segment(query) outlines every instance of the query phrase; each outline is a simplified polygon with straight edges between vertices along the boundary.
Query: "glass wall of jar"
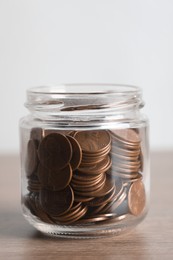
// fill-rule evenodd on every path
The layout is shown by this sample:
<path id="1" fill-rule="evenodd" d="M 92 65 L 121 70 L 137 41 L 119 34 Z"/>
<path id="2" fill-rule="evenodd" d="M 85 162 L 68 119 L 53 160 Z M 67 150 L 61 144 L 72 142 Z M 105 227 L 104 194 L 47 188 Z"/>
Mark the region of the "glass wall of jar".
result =
<path id="1" fill-rule="evenodd" d="M 138 224 L 146 215 L 148 210 L 150 187 L 149 164 L 148 119 L 140 112 L 143 105 L 141 89 L 133 86 L 104 84 L 92 84 L 75 85 L 74 84 L 50 87 L 38 87 L 27 90 L 27 101 L 25 105 L 30 110 L 30 114 L 20 120 L 21 167 L 22 177 L 21 197 L 23 214 L 28 221 L 37 229 L 47 234 L 58 236 L 83 237 L 98 237 L 121 233 L 129 230 Z"/>

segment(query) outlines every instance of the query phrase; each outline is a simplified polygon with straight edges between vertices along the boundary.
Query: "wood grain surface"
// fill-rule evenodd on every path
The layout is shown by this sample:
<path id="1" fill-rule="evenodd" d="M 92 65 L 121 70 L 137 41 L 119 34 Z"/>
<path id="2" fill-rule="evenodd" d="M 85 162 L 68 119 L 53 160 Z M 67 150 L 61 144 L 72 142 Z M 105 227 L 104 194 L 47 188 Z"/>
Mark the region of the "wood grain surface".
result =
<path id="1" fill-rule="evenodd" d="M 20 165 L 18 156 L 0 155 L 0 260 L 6 260 L 10 259 L 19 260 L 23 259 L 27 260 L 34 259 L 111 259 L 136 259 L 140 260 L 147 259 L 173 259 L 173 152 L 158 152 L 151 155 L 151 202 L 149 214 L 145 220 L 129 234 L 98 239 L 91 239 L 83 240 L 51 238 L 43 235 L 28 224 L 21 214 L 20 207 Z"/>

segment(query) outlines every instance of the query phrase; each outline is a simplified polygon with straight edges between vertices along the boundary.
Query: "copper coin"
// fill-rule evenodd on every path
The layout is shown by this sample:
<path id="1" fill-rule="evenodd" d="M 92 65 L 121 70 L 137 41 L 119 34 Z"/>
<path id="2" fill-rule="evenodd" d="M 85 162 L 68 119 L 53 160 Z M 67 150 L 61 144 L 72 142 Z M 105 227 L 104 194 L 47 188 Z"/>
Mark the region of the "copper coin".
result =
<path id="1" fill-rule="evenodd" d="M 140 215 L 143 211 L 145 207 L 146 203 L 146 197 L 145 188 L 143 182 L 139 180 L 131 184 L 131 186 L 129 190 L 128 197 L 128 203 L 129 209 L 131 213 L 132 214 L 136 216 Z"/>
<path id="2" fill-rule="evenodd" d="M 72 206 L 70 210 L 66 213 L 61 215 L 62 216 L 56 217 L 54 217 L 54 219 L 59 220 L 68 220 L 74 217 L 74 215 L 75 215 L 80 211 L 82 207 L 82 203 L 80 202 L 76 203 L 75 202 L 74 206 Z"/>
<path id="3" fill-rule="evenodd" d="M 58 216 L 65 213 L 66 212 L 70 209 L 73 203 L 74 199 L 74 195 L 73 191 L 70 186 L 68 186 L 63 190 L 59 191 L 55 191 L 44 189 L 41 190 L 39 194 L 39 201 L 41 206 L 45 211 L 47 213 L 51 215 Z"/>
<path id="4" fill-rule="evenodd" d="M 56 133 L 52 133 L 52 134 L 47 135 L 42 141 L 39 146 L 38 153 L 38 155 L 42 165 L 49 169 L 53 169 L 52 170 L 56 169 L 61 169 L 67 166 L 69 163 L 71 159 L 72 155 L 72 148 L 70 142 L 64 135 Z"/>
<path id="5" fill-rule="evenodd" d="M 111 153 L 111 156 L 112 164 L 115 165 L 118 163 L 120 164 L 120 163 L 124 164 L 128 166 L 128 165 L 131 166 L 140 166 L 141 162 L 140 162 L 138 157 L 133 157 L 132 159 L 130 156 L 128 160 L 119 159 L 116 155 L 112 155 Z"/>
<path id="6" fill-rule="evenodd" d="M 57 191 L 62 190 L 69 185 L 70 182 L 72 177 L 72 170 L 70 165 L 67 165 L 66 167 L 60 170 L 50 170 L 49 173 L 49 180 L 48 187 L 51 187 L 52 189 Z"/>
<path id="7" fill-rule="evenodd" d="M 86 181 L 87 180 L 83 181 L 75 180 L 73 177 L 73 179 L 71 183 L 72 183 L 74 187 L 82 187 L 80 188 L 85 187 L 92 187 L 93 185 L 97 185 L 97 183 L 101 181 L 103 179 L 104 175 L 104 172 L 103 174 L 99 174 L 98 176 L 96 175 L 97 178 L 93 180 L 91 178 L 91 180 L 89 179 Z"/>
<path id="8" fill-rule="evenodd" d="M 75 174 L 75 176 L 73 175 L 72 179 L 72 183 L 75 185 L 82 186 L 86 186 L 91 184 L 91 185 L 100 178 L 101 178 L 102 175 L 106 173 L 100 173 L 102 174 L 94 175 L 87 175 L 87 176 L 84 174 L 82 174 L 79 178 L 77 175 L 77 178 Z M 93 178 L 88 178 L 91 177 Z"/>
<path id="9" fill-rule="evenodd" d="M 116 208 L 118 208 L 125 199 L 127 196 L 127 192 L 125 188 L 121 194 L 120 194 L 118 198 L 116 197 L 102 209 L 102 212 L 105 213 L 110 212 L 114 212 Z"/>
<path id="10" fill-rule="evenodd" d="M 107 203 L 110 202 L 113 197 L 115 193 L 116 188 L 114 188 L 113 191 L 112 191 L 108 194 L 104 196 L 96 198 L 95 198 L 92 200 L 88 202 L 86 202 L 86 206 L 87 205 L 91 207 L 97 207 L 99 206 Z"/>
<path id="11" fill-rule="evenodd" d="M 136 167 L 132 169 L 130 168 L 121 168 L 117 166 L 113 165 L 112 168 L 113 171 L 121 173 L 128 173 L 126 174 L 131 173 L 137 173 L 139 169 L 139 166 L 137 169 Z"/>
<path id="12" fill-rule="evenodd" d="M 132 145 L 124 143 L 122 143 L 118 140 L 119 141 L 114 141 L 113 144 L 113 146 L 119 147 L 125 149 L 126 149 L 133 152 L 140 150 L 140 144 L 138 145 Z"/>
<path id="13" fill-rule="evenodd" d="M 89 209 L 90 214 L 88 215 L 94 216 L 98 214 L 101 214 L 102 213 L 102 209 L 108 204 L 106 203 L 104 203 L 98 206 L 92 207 Z"/>
<path id="14" fill-rule="evenodd" d="M 140 170 L 143 171 L 144 163 L 144 157 L 141 149 L 139 156 L 140 166 Z"/>
<path id="15" fill-rule="evenodd" d="M 78 171 L 75 171 L 73 174 L 72 182 L 74 179 L 74 181 L 79 182 L 84 182 L 84 183 L 97 180 L 99 177 L 100 176 L 101 176 L 105 173 L 100 173 L 96 175 L 90 175 L 86 173 L 82 173 Z"/>
<path id="16" fill-rule="evenodd" d="M 81 208 L 74 216 L 70 218 L 64 219 L 61 218 L 57 219 L 61 224 L 65 224 L 65 225 L 74 223 L 75 222 L 84 216 L 87 212 L 87 206 L 83 206 L 85 207 L 81 207 Z"/>
<path id="17" fill-rule="evenodd" d="M 73 210 L 74 210 L 82 205 L 82 203 L 80 202 L 76 202 L 74 201 L 72 206 Z"/>
<path id="18" fill-rule="evenodd" d="M 105 182 L 106 178 L 105 175 L 102 175 L 100 179 L 100 176 L 99 179 L 92 183 L 91 183 L 84 185 L 76 185 L 72 184 L 72 188 L 73 187 L 75 191 L 88 192 L 97 190 L 101 187 L 102 187 Z"/>
<path id="19" fill-rule="evenodd" d="M 69 136 L 66 136 L 70 142 L 72 147 L 72 157 L 70 163 L 73 171 L 77 169 L 81 163 L 82 157 L 82 150 L 78 142 L 72 137 L 68 135 Z"/>
<path id="20" fill-rule="evenodd" d="M 139 134 L 134 131 L 135 130 L 128 128 L 130 129 L 118 129 L 111 131 L 110 131 L 112 135 L 116 137 L 121 141 L 124 143 L 131 144 L 139 144 L 141 140 Z"/>
<path id="21" fill-rule="evenodd" d="M 73 219 L 67 220 L 69 221 L 63 222 L 63 223 L 67 225 L 68 223 L 68 225 L 73 223 L 76 224 L 76 220 L 77 221 L 85 216 L 87 212 L 87 206 L 84 206 L 79 213 L 75 215 Z"/>
<path id="22" fill-rule="evenodd" d="M 118 153 L 111 152 L 111 155 L 112 161 L 116 161 L 118 160 L 123 161 L 127 163 L 137 163 L 135 162 L 139 161 L 139 157 L 138 153 L 137 156 L 133 156 L 133 157 L 127 155 L 123 155 Z"/>
<path id="23" fill-rule="evenodd" d="M 80 166 L 81 168 L 86 167 L 90 167 L 91 166 L 92 167 L 96 165 L 94 164 L 100 163 L 104 158 L 105 160 L 105 155 L 97 158 L 95 158 L 95 157 L 91 159 L 84 158 L 84 156 L 83 156 Z"/>
<path id="24" fill-rule="evenodd" d="M 35 197 L 35 205 L 37 217 L 42 221 L 46 223 L 53 224 L 54 224 L 53 220 L 51 219 L 49 215 L 45 212 L 44 211 L 41 206 L 40 206 L 38 197 Z"/>
<path id="25" fill-rule="evenodd" d="M 102 191 L 104 186 L 105 186 L 106 177 L 105 175 L 102 181 L 101 179 L 101 182 L 97 185 L 99 186 L 94 187 L 89 190 L 81 190 L 79 191 L 75 189 L 75 194 L 86 197 L 102 196 L 102 194 L 101 196 L 99 192 L 100 190 Z M 108 190 L 108 184 L 107 184 L 105 189 L 104 190 L 106 193 L 106 187 Z"/>
<path id="26" fill-rule="evenodd" d="M 27 155 L 25 165 L 25 169 L 28 177 L 30 176 L 36 171 L 38 164 L 37 147 L 37 145 L 35 141 L 33 140 L 29 140 L 28 144 L 27 145 Z"/>
<path id="27" fill-rule="evenodd" d="M 33 180 L 35 179 L 30 179 L 28 182 L 28 184 L 27 189 L 32 192 L 39 192 L 41 190 L 42 186 L 38 179 Z"/>
<path id="28" fill-rule="evenodd" d="M 99 130 L 101 131 L 81 131 L 76 133 L 74 137 L 79 143 L 81 147 L 84 152 L 99 152 L 103 150 L 108 146 L 110 145 L 111 140 L 110 136 L 108 132 L 103 130 Z"/>
<path id="29" fill-rule="evenodd" d="M 112 170 L 113 168 L 116 172 L 117 171 L 125 173 L 138 172 L 140 168 L 139 166 L 134 166 L 122 164 L 115 163 L 117 164 L 112 165 Z"/>
<path id="30" fill-rule="evenodd" d="M 101 197 L 106 195 L 111 192 L 114 188 L 115 186 L 115 182 L 111 177 L 107 175 L 106 178 L 106 180 L 103 186 L 97 190 L 92 192 L 93 191 L 89 192 L 85 192 L 85 194 L 83 191 L 82 195 L 84 195 L 84 194 L 88 196 L 95 197 Z"/>
<path id="31" fill-rule="evenodd" d="M 74 201 L 77 202 L 85 202 L 89 201 L 93 199 L 93 197 L 82 196 L 78 195 L 75 193 L 74 196 Z"/>
<path id="32" fill-rule="evenodd" d="M 43 129 L 41 128 L 32 128 L 31 131 L 30 135 L 30 139 L 37 141 L 39 144 L 41 140 L 42 140 L 43 136 Z"/>
<path id="33" fill-rule="evenodd" d="M 24 198 L 24 204 L 26 208 L 30 211 L 32 215 L 37 216 L 35 204 L 35 200 L 34 202 L 35 199 L 33 195 L 34 194 L 29 194 L 31 195 L 26 195 Z"/>
<path id="34" fill-rule="evenodd" d="M 95 216 L 88 218 L 89 217 L 85 218 L 84 218 L 80 220 L 78 220 L 76 224 L 82 224 L 91 223 L 103 221 L 107 219 L 108 217 L 104 215 L 97 215 L 99 216 Z"/>
<path id="35" fill-rule="evenodd" d="M 136 160 L 137 157 L 138 159 L 138 157 L 140 153 L 140 148 L 133 150 L 132 150 L 125 148 L 113 145 L 112 146 L 111 154 L 115 155 L 119 154 L 117 155 L 122 155 L 127 157 L 128 156 L 130 160 L 133 160 L 134 156 Z"/>
<path id="36" fill-rule="evenodd" d="M 116 213 L 105 213 L 103 214 L 98 214 L 95 216 L 88 217 L 86 216 L 82 219 L 78 221 L 77 220 L 77 224 L 81 224 L 92 223 L 103 221 L 105 221 L 109 219 L 117 218 L 118 217 Z"/>
<path id="37" fill-rule="evenodd" d="M 110 200 L 112 201 L 116 201 L 118 198 L 122 193 L 124 189 L 122 179 L 118 177 L 116 177 L 115 180 L 115 188 L 116 186 L 115 191 L 113 195 L 113 197 L 112 195 Z"/>
<path id="38" fill-rule="evenodd" d="M 99 190 L 95 196 L 96 197 L 101 197 L 106 195 L 112 191 L 115 187 L 115 183 L 114 179 L 113 179 L 107 175 L 106 178 L 105 185 L 101 188 L 103 189 Z"/>
<path id="39" fill-rule="evenodd" d="M 138 178 L 138 173 L 135 173 L 131 172 L 133 173 L 128 173 L 114 172 L 115 176 L 119 177 L 123 180 L 129 181 L 132 180 L 136 180 L 134 179 Z"/>
<path id="40" fill-rule="evenodd" d="M 109 156 L 106 156 L 103 160 L 98 163 L 97 163 L 94 165 L 86 167 L 79 167 L 78 171 L 81 172 L 95 175 L 108 170 L 111 166 L 111 161 Z"/>
<path id="41" fill-rule="evenodd" d="M 96 151 L 91 152 L 83 151 L 83 158 L 87 158 L 88 160 L 97 159 L 97 158 L 102 156 L 102 157 L 109 153 L 111 149 L 111 143 L 108 144 L 110 145 L 108 145 L 103 149 L 99 151 L 96 152 Z"/>
<path id="42" fill-rule="evenodd" d="M 37 172 L 38 178 L 42 185 L 45 187 L 49 186 L 49 170 L 45 167 L 39 163 L 38 170 Z"/>
<path id="43" fill-rule="evenodd" d="M 127 182 L 128 184 L 136 181 L 144 179 L 143 178 L 143 177 L 141 173 L 139 173 L 135 176 L 132 176 L 128 175 L 124 176 L 124 174 L 121 176 L 119 176 L 123 179 L 122 180 Z"/>
<path id="44" fill-rule="evenodd" d="M 123 191 L 123 183 L 121 178 L 117 177 L 115 179 L 115 188 L 116 186 L 115 193 L 113 199 L 114 200 L 116 200 L 120 195 Z"/>
<path id="45" fill-rule="evenodd" d="M 43 129 L 43 137 L 44 137 L 50 134 L 55 133 L 66 135 L 70 135 L 72 131 L 70 130 L 64 130 L 50 129 Z"/>
<path id="46" fill-rule="evenodd" d="M 121 221 L 127 217 L 129 215 L 127 214 L 119 215 L 115 213 L 114 212 L 115 215 L 111 218 L 107 218 L 109 219 L 105 220 L 105 224 L 115 223 L 116 222 Z"/>

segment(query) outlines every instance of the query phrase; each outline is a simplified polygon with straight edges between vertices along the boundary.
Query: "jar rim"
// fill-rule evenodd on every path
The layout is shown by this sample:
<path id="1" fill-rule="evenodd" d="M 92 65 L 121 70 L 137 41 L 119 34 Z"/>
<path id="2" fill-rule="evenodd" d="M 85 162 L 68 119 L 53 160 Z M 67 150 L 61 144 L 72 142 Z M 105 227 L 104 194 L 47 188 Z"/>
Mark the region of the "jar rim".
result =
<path id="1" fill-rule="evenodd" d="M 132 85 L 124 84 L 103 83 L 69 83 L 67 84 L 60 84 L 49 86 L 40 86 L 29 88 L 27 91 L 27 95 L 47 95 L 51 94 L 52 95 L 66 95 L 70 96 L 81 95 L 124 95 L 122 94 L 129 95 L 136 94 L 140 95 L 142 91 L 140 87 Z"/>
<path id="2" fill-rule="evenodd" d="M 131 85 L 115 84 L 84 83 L 80 84 L 79 83 L 75 84 L 61 84 L 53 86 L 40 86 L 28 89 L 27 92 L 27 100 L 24 107 L 28 108 L 31 112 L 36 114 L 40 117 L 58 117 L 67 116 L 74 120 L 74 117 L 82 117 L 86 116 L 93 117 L 100 116 L 109 117 L 108 116 L 116 113 L 120 115 L 122 113 L 135 109 L 142 108 L 144 104 L 141 98 L 142 96 L 142 91 L 139 87 Z"/>

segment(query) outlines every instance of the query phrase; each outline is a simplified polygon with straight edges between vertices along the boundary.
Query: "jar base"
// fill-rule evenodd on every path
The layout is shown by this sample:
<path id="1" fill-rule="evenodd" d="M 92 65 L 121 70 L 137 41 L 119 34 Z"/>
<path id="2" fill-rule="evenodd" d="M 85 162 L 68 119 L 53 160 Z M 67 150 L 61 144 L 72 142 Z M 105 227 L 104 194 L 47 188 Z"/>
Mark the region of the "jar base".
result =
<path id="1" fill-rule="evenodd" d="M 24 214 L 25 217 L 29 223 L 42 233 L 47 236 L 61 238 L 85 239 L 100 238 L 111 236 L 117 236 L 131 232 L 134 227 L 136 226 L 145 218 L 146 214 L 144 214 L 140 217 L 134 220 L 134 217 L 129 214 L 126 218 L 126 220 L 122 220 L 117 222 L 111 223 L 110 222 L 98 224 L 98 223 L 87 224 L 79 225 L 61 225 L 49 224 L 42 222 L 37 219 L 35 220 L 32 215 L 32 217 Z"/>

